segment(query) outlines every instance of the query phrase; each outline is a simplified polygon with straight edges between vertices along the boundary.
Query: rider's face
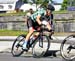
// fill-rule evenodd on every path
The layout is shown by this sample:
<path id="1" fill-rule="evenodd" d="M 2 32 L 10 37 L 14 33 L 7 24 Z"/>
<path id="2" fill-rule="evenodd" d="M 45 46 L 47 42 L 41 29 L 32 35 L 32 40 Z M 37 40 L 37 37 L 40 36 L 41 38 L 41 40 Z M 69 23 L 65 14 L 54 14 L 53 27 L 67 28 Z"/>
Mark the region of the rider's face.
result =
<path id="1" fill-rule="evenodd" d="M 47 9 L 46 11 L 46 15 L 49 15 L 47 16 L 51 15 L 51 10 Z"/>

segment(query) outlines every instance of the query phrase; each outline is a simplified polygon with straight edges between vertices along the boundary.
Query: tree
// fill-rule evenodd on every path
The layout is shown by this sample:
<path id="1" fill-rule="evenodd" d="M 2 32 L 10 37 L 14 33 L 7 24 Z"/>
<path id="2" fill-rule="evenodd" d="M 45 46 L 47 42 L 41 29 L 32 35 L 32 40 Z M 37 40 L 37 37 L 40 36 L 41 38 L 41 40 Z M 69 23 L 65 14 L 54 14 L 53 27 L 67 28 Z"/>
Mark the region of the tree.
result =
<path id="1" fill-rule="evenodd" d="M 37 8 L 37 5 L 40 4 L 41 4 L 41 6 L 45 8 L 49 2 L 49 1 L 52 2 L 54 1 L 51 0 L 21 0 L 26 3 L 33 4 L 33 3 L 36 4 L 36 8 Z"/>
<path id="2" fill-rule="evenodd" d="M 62 6 L 61 10 L 66 10 L 68 5 L 68 0 L 64 0 Z"/>
<path id="3" fill-rule="evenodd" d="M 52 2 L 52 0 L 31 0 L 34 1 L 32 2 L 36 4 L 36 9 L 37 7 L 37 5 L 40 4 L 42 5 L 40 6 L 45 8 L 49 2 L 50 1 Z"/>
<path id="4" fill-rule="evenodd" d="M 75 0 L 64 0 L 62 6 L 61 10 L 66 10 L 68 6 L 75 6 Z"/>
<path id="5" fill-rule="evenodd" d="M 41 4 L 41 7 L 46 8 L 44 7 L 48 7 L 47 6 L 50 1 L 52 3 L 54 1 L 50 0 L 38 0 L 37 3 L 37 4 Z"/>
<path id="6" fill-rule="evenodd" d="M 22 0 L 22 2 L 27 3 L 29 1 L 27 0 Z"/>
<path id="7" fill-rule="evenodd" d="M 38 3 L 39 4 L 43 5 L 41 4 L 45 1 L 43 0 L 33 0 L 33 1 L 36 5 L 36 9 L 37 7 Z"/>
<path id="8" fill-rule="evenodd" d="M 69 6 L 75 6 L 75 0 L 69 0 L 68 3 Z"/>

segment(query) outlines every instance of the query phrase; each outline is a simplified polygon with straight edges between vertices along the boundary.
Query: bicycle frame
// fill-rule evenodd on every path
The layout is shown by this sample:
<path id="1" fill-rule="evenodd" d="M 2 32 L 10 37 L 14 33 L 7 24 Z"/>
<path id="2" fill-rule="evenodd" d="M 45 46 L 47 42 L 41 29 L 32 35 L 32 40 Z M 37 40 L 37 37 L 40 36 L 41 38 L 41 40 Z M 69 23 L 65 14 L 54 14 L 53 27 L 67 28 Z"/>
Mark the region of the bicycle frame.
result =
<path id="1" fill-rule="evenodd" d="M 35 38 L 34 36 L 35 39 L 33 41 L 32 39 L 32 43 L 30 39 L 28 42 L 28 46 L 27 44 L 28 50 L 37 40 L 36 39 L 41 36 L 42 34 L 43 36 L 43 32 L 41 31 L 33 31 L 35 32 L 39 32 L 39 36 L 38 34 Z M 30 44 L 30 42 L 31 42 L 31 43 Z M 40 42 L 39 41 L 39 43 L 40 43 Z M 40 46 L 40 45 L 39 44 L 39 46 Z"/>
<path id="2" fill-rule="evenodd" d="M 28 48 L 28 49 L 38 40 L 35 40 L 39 37 L 41 37 L 41 35 L 44 35 L 44 31 L 46 31 L 50 32 L 47 28 L 45 29 L 44 30 L 45 24 L 43 28 L 40 29 L 42 30 L 37 30 L 33 32 L 39 32 L 39 35 L 37 36 L 35 37 L 37 38 L 33 37 L 36 39 L 32 40 L 32 43 L 30 39 L 27 46 Z M 37 41 L 39 42 L 39 46 L 42 47 L 43 47 L 43 41 L 41 40 L 42 41 Z M 49 36 L 48 35 L 48 37 L 49 37 Z M 30 44 L 30 42 L 31 42 L 31 43 Z"/>

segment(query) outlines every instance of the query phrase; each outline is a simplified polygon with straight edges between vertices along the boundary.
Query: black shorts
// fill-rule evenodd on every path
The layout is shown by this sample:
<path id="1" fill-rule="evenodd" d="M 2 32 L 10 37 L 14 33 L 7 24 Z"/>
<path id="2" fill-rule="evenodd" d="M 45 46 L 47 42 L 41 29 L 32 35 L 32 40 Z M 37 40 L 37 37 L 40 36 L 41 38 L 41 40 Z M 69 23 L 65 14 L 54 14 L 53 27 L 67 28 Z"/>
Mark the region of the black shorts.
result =
<path id="1" fill-rule="evenodd" d="M 41 26 L 36 22 L 35 22 L 30 18 L 28 18 L 27 25 L 28 28 L 33 27 L 33 29 L 37 30 L 38 26 L 39 27 Z"/>

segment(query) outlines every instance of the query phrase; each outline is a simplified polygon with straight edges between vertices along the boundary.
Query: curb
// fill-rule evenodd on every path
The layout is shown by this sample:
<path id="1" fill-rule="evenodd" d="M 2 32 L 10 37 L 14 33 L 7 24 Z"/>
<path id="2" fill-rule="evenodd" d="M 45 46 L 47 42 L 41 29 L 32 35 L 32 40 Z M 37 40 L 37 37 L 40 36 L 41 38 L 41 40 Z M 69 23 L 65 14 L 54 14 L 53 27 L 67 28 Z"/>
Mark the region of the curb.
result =
<path id="1" fill-rule="evenodd" d="M 3 41 L 13 41 L 19 36 L 0 36 L 0 40 Z M 66 37 L 68 36 L 52 36 L 53 40 L 62 40 Z"/>

